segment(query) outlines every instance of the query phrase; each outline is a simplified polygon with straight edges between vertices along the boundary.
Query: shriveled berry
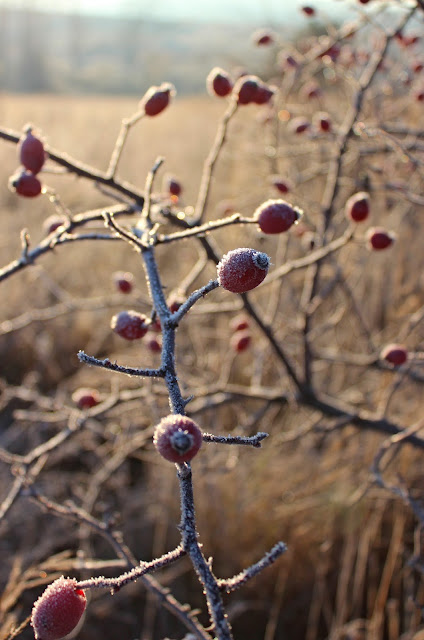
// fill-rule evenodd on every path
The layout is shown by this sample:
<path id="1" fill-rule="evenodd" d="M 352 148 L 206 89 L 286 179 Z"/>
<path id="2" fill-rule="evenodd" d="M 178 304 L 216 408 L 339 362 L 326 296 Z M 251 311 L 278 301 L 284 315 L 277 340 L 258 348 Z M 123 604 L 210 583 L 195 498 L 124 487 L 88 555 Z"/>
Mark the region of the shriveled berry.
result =
<path id="1" fill-rule="evenodd" d="M 155 116 L 162 112 L 168 105 L 171 99 L 175 94 L 175 89 L 171 83 L 163 83 L 159 86 L 153 86 L 149 88 L 139 103 L 140 110 L 144 110 L 145 114 L 149 116 Z"/>
<path id="2" fill-rule="evenodd" d="M 408 358 L 408 353 L 407 349 L 404 345 L 392 343 L 393 344 L 386 345 L 381 352 L 380 357 L 390 363 L 396 366 L 400 366 L 406 362 Z"/>
<path id="3" fill-rule="evenodd" d="M 250 248 L 239 248 L 226 253 L 217 266 L 218 282 L 226 290 L 236 293 L 243 293 L 255 288 L 264 280 L 268 272 L 270 261 L 268 255 Z"/>
<path id="4" fill-rule="evenodd" d="M 75 404 L 81 409 L 88 409 L 93 407 L 100 403 L 100 397 L 98 392 L 96 389 L 88 388 L 78 388 L 72 395 L 72 399 Z"/>
<path id="5" fill-rule="evenodd" d="M 256 210 L 253 217 L 256 219 L 262 232 L 268 234 L 275 234 L 285 232 L 301 217 L 302 213 L 300 209 L 293 206 L 284 200 L 280 199 L 278 200 L 269 200 L 260 205 Z"/>
<path id="6" fill-rule="evenodd" d="M 36 174 L 40 171 L 44 164 L 46 156 L 42 140 L 33 134 L 31 126 L 27 126 L 18 146 L 19 159 L 21 164 L 28 170 L 35 174 Z"/>
<path id="7" fill-rule="evenodd" d="M 155 446 L 162 457 L 172 462 L 181 463 L 190 461 L 198 452 L 202 444 L 202 432 L 196 423 L 186 416 L 177 414 L 175 415 L 169 415 L 161 420 L 155 429 L 153 440 Z"/>
<path id="8" fill-rule="evenodd" d="M 118 271 L 113 274 L 113 280 L 114 284 L 118 290 L 125 294 L 129 293 L 133 290 L 134 282 L 134 275 L 130 272 L 126 272 Z"/>
<path id="9" fill-rule="evenodd" d="M 347 217 L 351 220 L 355 222 L 361 222 L 367 219 L 369 215 L 370 210 L 370 206 L 369 195 L 367 192 L 359 192 L 354 194 L 346 201 L 345 208 L 345 213 Z"/>
<path id="10" fill-rule="evenodd" d="M 224 70 L 218 67 L 214 67 L 209 73 L 206 80 L 206 84 L 208 93 L 213 96 L 221 97 L 225 97 L 230 94 L 233 88 L 233 84 L 229 74 Z"/>
<path id="11" fill-rule="evenodd" d="M 32 611 L 31 622 L 34 632 L 36 640 L 58 640 L 69 634 L 77 625 L 83 615 L 86 605 L 86 596 L 82 589 L 77 588 L 77 580 L 61 576 L 47 587 L 43 593 L 35 603 Z"/>
<path id="12" fill-rule="evenodd" d="M 9 188 L 18 194 L 25 197 L 36 197 L 42 192 L 42 186 L 40 180 L 31 172 L 27 171 L 23 171 L 10 177 L 9 182 Z"/>
<path id="13" fill-rule="evenodd" d="M 383 250 L 387 248 L 392 245 L 396 237 L 394 233 L 387 230 L 381 227 L 373 227 L 368 229 L 366 236 L 368 248 L 374 250 Z"/>
<path id="14" fill-rule="evenodd" d="M 249 328 L 250 326 L 250 322 L 248 317 L 244 314 L 239 314 L 231 320 L 230 325 L 231 330 L 234 332 L 238 332 L 243 331 Z"/>
<path id="15" fill-rule="evenodd" d="M 231 348 L 238 353 L 240 353 L 246 350 L 250 347 L 251 343 L 251 335 L 249 331 L 245 330 L 246 331 L 240 331 L 235 333 L 231 336 L 230 343 Z"/>
<path id="16" fill-rule="evenodd" d="M 113 316 L 111 322 L 111 326 L 112 330 L 126 340 L 136 340 L 142 338 L 147 333 L 149 326 L 149 322 L 145 315 L 133 310 L 123 311 Z"/>

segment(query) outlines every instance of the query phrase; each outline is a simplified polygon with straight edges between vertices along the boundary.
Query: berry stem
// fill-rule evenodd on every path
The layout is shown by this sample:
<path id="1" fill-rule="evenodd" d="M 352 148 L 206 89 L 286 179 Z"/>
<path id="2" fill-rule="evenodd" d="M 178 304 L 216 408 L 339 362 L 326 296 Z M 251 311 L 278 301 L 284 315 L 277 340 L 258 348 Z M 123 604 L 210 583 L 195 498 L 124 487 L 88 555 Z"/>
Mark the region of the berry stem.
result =
<path id="1" fill-rule="evenodd" d="M 189 464 L 179 465 L 178 477 L 180 484 L 181 512 L 180 533 L 181 531 L 183 549 L 190 557 L 196 572 L 205 590 L 209 613 L 214 626 L 214 631 L 219 640 L 233 640 L 233 635 L 225 611 L 217 579 L 214 575 L 210 566 L 203 555 L 198 545 L 197 538 L 191 468 Z"/>
<path id="2" fill-rule="evenodd" d="M 204 217 L 208 200 L 210 190 L 212 175 L 221 150 L 226 139 L 227 128 L 230 120 L 237 110 L 238 104 L 236 99 L 231 99 L 223 116 L 219 123 L 215 139 L 208 155 L 205 161 L 199 189 L 198 196 L 195 208 L 194 218 L 197 224 L 201 223 Z"/>

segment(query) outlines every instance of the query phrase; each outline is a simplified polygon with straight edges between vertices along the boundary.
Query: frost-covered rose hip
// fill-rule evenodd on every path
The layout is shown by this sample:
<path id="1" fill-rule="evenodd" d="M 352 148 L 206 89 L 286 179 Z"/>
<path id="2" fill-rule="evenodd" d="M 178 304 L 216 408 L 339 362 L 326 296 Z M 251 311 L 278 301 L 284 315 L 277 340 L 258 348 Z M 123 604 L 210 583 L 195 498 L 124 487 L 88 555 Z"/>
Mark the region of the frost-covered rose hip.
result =
<path id="1" fill-rule="evenodd" d="M 21 139 L 18 146 L 19 159 L 21 164 L 28 170 L 35 174 L 36 174 L 40 171 L 44 164 L 46 155 L 44 150 L 44 146 L 42 140 L 33 134 L 31 126 L 27 126 Z"/>
<path id="2" fill-rule="evenodd" d="M 80 409 L 86 409 L 91 408 L 99 404 L 100 400 L 99 394 L 96 389 L 88 388 L 78 388 L 72 395 L 72 399 L 75 403 Z"/>
<path id="3" fill-rule="evenodd" d="M 268 234 L 275 234 L 285 232 L 300 218 L 302 214 L 301 210 L 291 205 L 282 199 L 276 200 L 269 200 L 265 202 L 257 208 L 253 216 L 257 221 L 262 232 Z"/>
<path id="4" fill-rule="evenodd" d="M 217 266 L 218 283 L 226 290 L 236 293 L 242 293 L 251 290 L 259 285 L 267 275 L 270 263 L 268 255 L 250 248 L 239 248 L 226 253 Z"/>
<path id="5" fill-rule="evenodd" d="M 381 227 L 372 227 L 367 230 L 366 236 L 368 248 L 372 250 L 384 250 L 392 245 L 396 237 L 394 233 L 387 230 Z"/>
<path id="6" fill-rule="evenodd" d="M 40 180 L 31 172 L 27 171 L 23 171 L 10 177 L 9 182 L 9 187 L 11 190 L 24 197 L 36 197 L 42 192 L 42 186 Z"/>
<path id="7" fill-rule="evenodd" d="M 277 175 L 273 175 L 275 176 L 271 176 L 270 181 L 272 185 L 279 193 L 284 194 L 288 193 L 290 191 L 291 187 L 288 181 Z"/>
<path id="8" fill-rule="evenodd" d="M 396 366 L 400 366 L 406 362 L 408 358 L 408 351 L 404 345 L 392 343 L 393 344 L 386 345 L 382 351 L 380 357 L 390 363 Z"/>
<path id="9" fill-rule="evenodd" d="M 144 111 L 146 115 L 151 116 L 159 115 L 169 104 L 171 97 L 175 95 L 175 89 L 171 83 L 163 83 L 159 86 L 153 86 L 149 88 L 139 103 L 140 110 Z"/>
<path id="10" fill-rule="evenodd" d="M 156 448 L 162 457 L 172 462 L 181 463 L 190 461 L 198 452 L 202 444 L 202 433 L 196 423 L 186 416 L 177 414 L 175 415 L 169 415 L 161 420 L 155 429 L 153 441 Z"/>
<path id="11" fill-rule="evenodd" d="M 123 311 L 112 317 L 111 324 L 112 330 L 126 340 L 136 340 L 142 338 L 147 333 L 149 326 L 149 322 L 146 316 L 133 310 Z"/>
<path id="12" fill-rule="evenodd" d="M 237 332 L 245 330 L 249 328 L 250 326 L 250 322 L 248 317 L 244 314 L 239 314 L 231 320 L 230 325 L 230 327 L 233 332 Z"/>
<path id="13" fill-rule="evenodd" d="M 206 85 L 208 93 L 213 96 L 225 97 L 231 93 L 233 86 L 233 84 L 229 75 L 226 71 L 218 67 L 214 67 L 209 73 L 206 80 Z"/>
<path id="14" fill-rule="evenodd" d="M 233 350 L 238 353 L 244 352 L 250 347 L 251 341 L 251 333 L 247 330 L 243 330 L 245 331 L 240 331 L 233 334 L 230 340 L 230 345 Z"/>
<path id="15" fill-rule="evenodd" d="M 355 222 L 361 222 L 367 219 L 369 215 L 370 209 L 369 194 L 366 192 L 359 192 L 352 195 L 346 202 L 345 207 L 345 211 L 346 217 Z"/>
<path id="16" fill-rule="evenodd" d="M 236 96 L 238 104 L 245 105 L 253 102 L 259 86 L 260 84 L 260 80 L 257 76 L 241 76 L 235 84 L 233 90 L 233 94 Z"/>
<path id="17" fill-rule="evenodd" d="M 130 272 L 126 272 L 118 271 L 113 274 L 113 280 L 115 285 L 117 289 L 123 293 L 129 293 L 132 291 L 134 282 L 134 275 Z"/>
<path id="18" fill-rule="evenodd" d="M 169 194 L 177 197 L 181 195 L 182 191 L 182 185 L 176 177 L 168 173 L 164 178 L 164 188 Z"/>
<path id="19" fill-rule="evenodd" d="M 58 640 L 69 634 L 77 625 L 81 618 L 86 606 L 86 597 L 84 591 L 78 588 L 76 580 L 62 576 L 49 585 L 40 597 L 35 603 L 32 611 L 31 622 L 34 632 L 36 640 Z"/>
<path id="20" fill-rule="evenodd" d="M 267 29 L 259 29 L 252 34 L 252 40 L 255 45 L 260 46 L 267 46 L 273 44 L 275 40 L 275 34 Z"/>

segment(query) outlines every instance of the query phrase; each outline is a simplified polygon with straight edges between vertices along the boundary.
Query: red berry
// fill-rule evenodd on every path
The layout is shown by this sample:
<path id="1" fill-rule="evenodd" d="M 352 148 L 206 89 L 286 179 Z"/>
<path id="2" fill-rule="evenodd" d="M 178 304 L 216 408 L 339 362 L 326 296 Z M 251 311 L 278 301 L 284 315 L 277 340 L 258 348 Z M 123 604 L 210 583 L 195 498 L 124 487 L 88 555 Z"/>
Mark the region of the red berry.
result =
<path id="1" fill-rule="evenodd" d="M 177 414 L 175 415 L 169 415 L 161 420 L 155 429 L 153 441 L 156 448 L 162 457 L 172 462 L 181 463 L 190 461 L 198 452 L 202 444 L 202 433 L 196 423 L 188 417 Z"/>
<path id="2" fill-rule="evenodd" d="M 348 218 L 355 222 L 362 222 L 368 218 L 370 209 L 369 194 L 365 192 L 359 192 L 354 194 L 346 201 L 345 208 L 345 213 Z"/>
<path id="3" fill-rule="evenodd" d="M 142 338 L 147 332 L 149 327 L 148 320 L 145 315 L 139 313 L 133 310 L 123 311 L 112 317 L 111 324 L 112 330 L 126 340 L 134 340 Z"/>
<path id="4" fill-rule="evenodd" d="M 300 134 L 304 132 L 310 128 L 310 124 L 308 120 L 300 116 L 296 117 L 289 121 L 288 126 L 289 131 L 292 133 Z"/>
<path id="5" fill-rule="evenodd" d="M 420 102 L 423 102 L 424 100 L 424 89 L 420 89 L 422 90 L 417 90 L 415 93 L 415 99 Z"/>
<path id="6" fill-rule="evenodd" d="M 331 119 L 328 113 L 324 112 L 316 112 L 313 117 L 313 123 L 316 128 L 321 130 L 321 131 L 326 133 L 331 131 L 332 126 Z"/>
<path id="7" fill-rule="evenodd" d="M 229 75 L 226 71 L 218 67 L 214 67 L 209 73 L 206 80 L 206 84 L 208 93 L 213 96 L 224 97 L 230 94 L 233 88 L 233 84 Z"/>
<path id="8" fill-rule="evenodd" d="M 274 234 L 281 233 L 288 230 L 300 218 L 302 214 L 301 210 L 296 207 L 294 207 L 284 200 L 268 200 L 257 208 L 253 216 L 257 221 L 262 232 L 268 234 Z"/>
<path id="9" fill-rule="evenodd" d="M 156 337 L 153 337 L 148 340 L 147 339 L 146 346 L 154 353 L 160 353 L 162 349 L 160 340 Z"/>
<path id="10" fill-rule="evenodd" d="M 371 0 L 360 0 L 358 1 L 362 4 L 369 4 L 367 3 Z"/>
<path id="11" fill-rule="evenodd" d="M 245 330 L 249 328 L 250 327 L 250 323 L 249 319 L 246 315 L 242 314 L 240 314 L 233 318 L 230 323 L 230 328 L 231 328 L 233 332 L 237 332 Z"/>
<path id="12" fill-rule="evenodd" d="M 77 583 L 76 579 L 66 578 L 62 576 L 49 585 L 35 603 L 32 611 L 31 622 L 34 632 L 36 640 L 58 640 L 69 634 L 77 625 L 83 615 L 86 605 L 86 597 L 84 591 L 77 588 Z"/>
<path id="13" fill-rule="evenodd" d="M 14 191 L 18 194 L 25 197 L 35 197 L 39 195 L 42 191 L 42 187 L 41 183 L 37 177 L 32 173 L 28 171 L 23 171 L 20 173 L 18 173 L 10 177 L 9 182 L 9 188 Z"/>
<path id="14" fill-rule="evenodd" d="M 134 278 L 132 273 L 119 271 L 113 274 L 113 278 L 115 286 L 123 293 L 129 293 L 132 291 Z"/>
<path id="15" fill-rule="evenodd" d="M 421 72 L 424 68 L 424 63 L 421 61 L 415 61 L 412 65 L 412 67 L 411 67 L 414 72 L 417 73 Z"/>
<path id="16" fill-rule="evenodd" d="M 242 76 L 235 84 L 233 88 L 233 93 L 237 98 L 238 104 L 245 105 L 254 102 L 254 100 L 261 82 L 259 78 L 255 76 Z"/>
<path id="17" fill-rule="evenodd" d="M 164 188 L 169 194 L 177 197 L 181 195 L 182 191 L 182 187 L 180 183 L 173 175 L 167 174 L 164 178 Z"/>
<path id="18" fill-rule="evenodd" d="M 252 34 L 252 41 L 258 46 L 266 46 L 272 44 L 274 41 L 274 34 L 270 31 L 265 29 L 261 29 L 256 31 Z"/>
<path id="19" fill-rule="evenodd" d="M 395 234 L 381 227 L 373 227 L 368 229 L 366 236 L 368 247 L 373 250 L 383 250 L 387 248 L 392 245 L 395 239 Z"/>
<path id="20" fill-rule="evenodd" d="M 77 406 L 81 409 L 87 409 L 91 408 L 95 406 L 100 403 L 100 398 L 97 390 L 89 388 L 80 388 L 75 391 L 72 395 L 72 399 Z"/>
<path id="21" fill-rule="evenodd" d="M 184 301 L 181 298 L 177 297 L 171 297 L 171 298 L 168 302 L 168 306 L 171 313 L 175 313 L 180 308 Z"/>
<path id="22" fill-rule="evenodd" d="M 46 154 L 45 154 L 43 142 L 37 137 L 33 135 L 31 127 L 29 126 L 25 128 L 25 132 L 19 143 L 18 147 L 20 163 L 28 170 L 35 174 L 39 172 L 44 165 Z"/>
<path id="23" fill-rule="evenodd" d="M 304 14 L 308 16 L 314 16 L 315 14 L 315 10 L 313 7 L 309 6 L 303 6 L 301 9 Z"/>
<path id="24" fill-rule="evenodd" d="M 276 90 L 260 82 L 257 87 L 256 91 L 253 98 L 254 103 L 259 105 L 266 104 L 271 100 Z"/>
<path id="25" fill-rule="evenodd" d="M 149 88 L 139 103 L 140 110 L 144 110 L 145 114 L 149 116 L 155 116 L 162 112 L 169 104 L 171 97 L 175 95 L 175 89 L 171 83 L 162 83 L 159 87 L 153 86 Z"/>
<path id="26" fill-rule="evenodd" d="M 292 69 L 297 69 L 300 65 L 300 61 L 294 57 L 295 56 L 284 51 L 281 51 L 278 55 L 278 64 L 283 67 L 287 69 L 291 68 Z"/>
<path id="27" fill-rule="evenodd" d="M 55 214 L 53 214 L 43 221 L 43 228 L 48 235 L 53 232 L 66 223 L 66 219 L 62 217 Z"/>
<path id="28" fill-rule="evenodd" d="M 233 334 L 230 340 L 230 345 L 232 349 L 238 353 L 240 353 L 248 349 L 251 343 L 251 335 L 249 331 L 240 331 Z"/>
<path id="29" fill-rule="evenodd" d="M 268 272 L 270 261 L 268 255 L 250 248 L 239 248 L 226 253 L 217 266 L 218 282 L 226 290 L 236 293 L 241 293 L 246 292 L 258 286 L 264 279 Z"/>
<path id="30" fill-rule="evenodd" d="M 383 359 L 392 364 L 398 366 L 403 364 L 407 361 L 408 357 L 408 352 L 405 346 L 400 344 L 388 344 L 382 351 L 380 355 L 381 359 Z"/>
<path id="31" fill-rule="evenodd" d="M 270 177 L 270 179 L 273 187 L 280 193 L 285 194 L 289 192 L 290 191 L 290 187 L 287 181 L 277 175 Z"/>

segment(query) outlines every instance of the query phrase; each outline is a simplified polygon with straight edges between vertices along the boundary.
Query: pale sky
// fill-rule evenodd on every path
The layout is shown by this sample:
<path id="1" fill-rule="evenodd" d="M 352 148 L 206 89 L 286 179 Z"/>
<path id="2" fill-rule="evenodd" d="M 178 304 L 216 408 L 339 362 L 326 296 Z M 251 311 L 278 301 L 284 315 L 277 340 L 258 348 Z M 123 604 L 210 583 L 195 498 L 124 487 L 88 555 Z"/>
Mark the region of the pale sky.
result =
<path id="1" fill-rule="evenodd" d="M 118 16 L 135 15 L 149 19 L 169 20 L 226 22 L 235 21 L 242 23 L 251 22 L 260 25 L 268 23 L 285 22 L 296 20 L 302 20 L 306 22 L 312 19 L 304 17 L 299 8 L 305 4 L 305 0 L 0 0 L 0 6 L 7 6 L 17 8 L 25 8 Z M 326 15 L 333 17 L 344 16 L 347 7 L 357 7 L 357 3 L 353 0 L 307 0 L 308 4 L 314 6 L 324 19 Z"/>

